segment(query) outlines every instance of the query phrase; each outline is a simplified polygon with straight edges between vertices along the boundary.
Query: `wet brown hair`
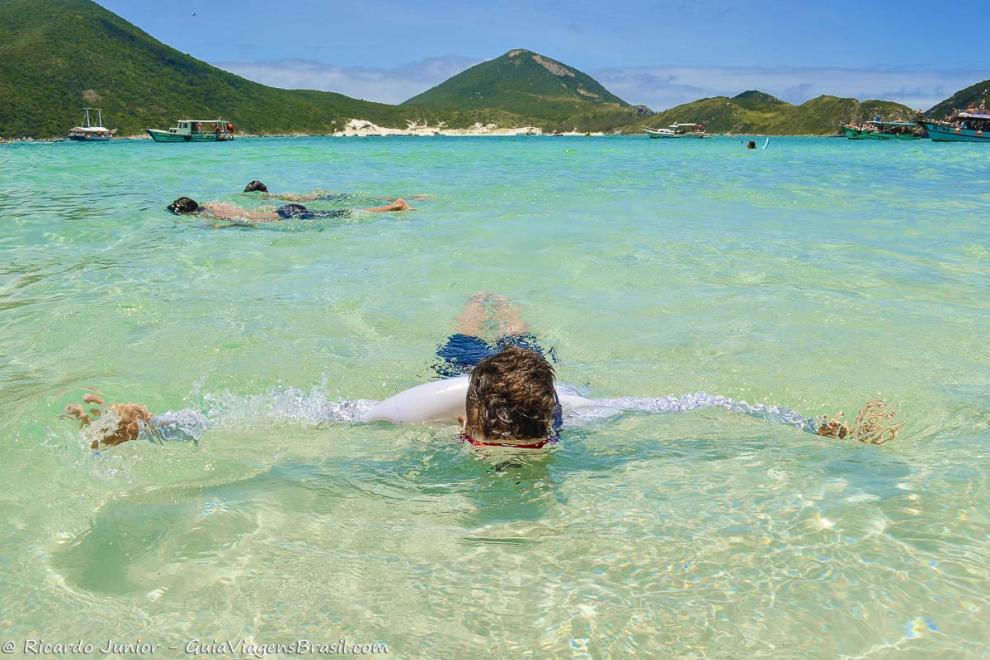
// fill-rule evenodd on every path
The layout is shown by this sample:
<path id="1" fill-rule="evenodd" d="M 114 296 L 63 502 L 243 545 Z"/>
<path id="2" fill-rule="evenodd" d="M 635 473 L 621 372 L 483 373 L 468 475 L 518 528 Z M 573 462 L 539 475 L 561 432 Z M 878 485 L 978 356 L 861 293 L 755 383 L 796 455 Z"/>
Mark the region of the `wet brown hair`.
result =
<path id="1" fill-rule="evenodd" d="M 186 197 L 180 197 L 174 201 L 166 208 L 170 212 L 177 215 L 193 213 L 197 212 L 199 209 L 199 204 L 193 199 Z"/>
<path id="2" fill-rule="evenodd" d="M 539 353 L 517 347 L 511 346 L 496 354 L 481 360 L 472 371 L 466 399 L 467 420 L 466 432 L 478 431 L 487 439 L 498 440 L 547 438 L 552 434 L 554 413 L 557 402 L 554 386 L 554 369 Z"/>

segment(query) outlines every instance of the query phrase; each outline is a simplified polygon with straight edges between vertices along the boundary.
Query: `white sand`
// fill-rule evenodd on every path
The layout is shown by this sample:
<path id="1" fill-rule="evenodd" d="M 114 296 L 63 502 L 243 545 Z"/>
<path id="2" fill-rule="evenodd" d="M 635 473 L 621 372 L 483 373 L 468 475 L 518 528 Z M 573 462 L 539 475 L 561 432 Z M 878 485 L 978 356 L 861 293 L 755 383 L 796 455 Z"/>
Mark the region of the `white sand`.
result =
<path id="1" fill-rule="evenodd" d="M 449 128 L 443 123 L 433 126 L 409 122 L 405 129 L 388 128 L 379 126 L 370 121 L 361 119 L 351 119 L 342 130 L 332 134 L 336 136 L 351 137 L 386 136 L 501 136 L 544 135 L 542 129 L 530 126 L 501 128 L 496 124 L 483 124 L 479 122 L 468 128 L 458 129 Z M 568 132 L 561 135 L 586 135 L 581 132 Z M 593 135 L 604 135 L 600 132 Z"/>

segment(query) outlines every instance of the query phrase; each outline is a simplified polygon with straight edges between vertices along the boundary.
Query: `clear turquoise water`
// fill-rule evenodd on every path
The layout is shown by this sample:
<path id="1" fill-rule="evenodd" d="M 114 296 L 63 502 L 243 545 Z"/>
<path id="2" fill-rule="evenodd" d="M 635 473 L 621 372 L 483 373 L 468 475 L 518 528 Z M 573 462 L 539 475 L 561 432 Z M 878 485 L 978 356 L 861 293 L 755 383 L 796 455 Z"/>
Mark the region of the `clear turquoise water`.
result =
<path id="1" fill-rule="evenodd" d="M 247 139 L 224 145 L 70 144 L 0 146 L 0 593 L 1 636 L 59 641 L 143 638 L 180 648 L 190 639 L 386 641 L 393 656 L 541 655 L 886 655 L 893 650 L 979 656 L 990 637 L 990 407 L 990 162 L 982 145 L 876 144 L 820 139 L 774 139 L 766 151 L 746 152 L 738 139 L 662 142 L 638 138 L 448 139 Z M 881 447 L 853 446 L 720 410 L 664 415 L 628 414 L 566 430 L 559 449 L 511 468 L 463 449 L 449 428 L 326 423 L 319 414 L 329 400 L 379 399 L 429 378 L 432 354 L 469 295 L 484 288 L 517 300 L 530 324 L 559 354 L 558 378 L 596 397 L 677 395 L 698 390 L 794 408 L 810 416 L 855 408 L 877 394 L 894 403 L 907 427 L 895 443 Z M 217 230 L 201 219 L 171 217 L 162 208 L 178 195 L 256 204 L 236 191 L 255 177 L 277 191 L 335 190 L 367 198 L 428 193 L 413 214 Z M 144 401 L 155 411 L 193 407 L 214 423 L 199 445 L 131 443 L 94 457 L 59 412 L 90 386 L 114 400 Z"/>

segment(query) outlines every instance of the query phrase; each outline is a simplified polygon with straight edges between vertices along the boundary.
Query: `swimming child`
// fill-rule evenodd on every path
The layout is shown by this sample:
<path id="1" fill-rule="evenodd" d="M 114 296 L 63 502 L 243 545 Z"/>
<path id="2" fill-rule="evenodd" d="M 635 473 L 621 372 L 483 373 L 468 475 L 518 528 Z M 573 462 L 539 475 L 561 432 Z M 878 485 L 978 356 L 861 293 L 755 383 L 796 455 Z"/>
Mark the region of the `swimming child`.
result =
<path id="1" fill-rule="evenodd" d="M 319 200 L 328 201 L 335 201 L 344 197 L 344 195 L 318 191 L 300 194 L 292 193 L 271 193 L 263 182 L 257 180 L 253 180 L 244 186 L 243 192 L 247 193 L 260 192 L 263 199 L 276 199 L 285 201 L 296 202 L 315 201 Z"/>
<path id="2" fill-rule="evenodd" d="M 894 439 L 900 429 L 889 406 L 882 401 L 868 401 L 852 426 L 842 422 L 842 414 L 813 421 L 794 411 L 764 404 L 750 404 L 700 392 L 677 397 L 606 399 L 589 399 L 555 383 L 555 372 L 545 354 L 556 360 L 554 350 L 544 350 L 525 325 L 517 309 L 502 297 L 481 293 L 473 295 L 458 319 L 456 331 L 437 351 L 436 371 L 443 379 L 413 387 L 380 402 L 328 403 L 327 421 L 386 421 L 395 423 L 458 422 L 462 440 L 476 446 L 539 449 L 556 443 L 566 412 L 570 423 L 579 421 L 585 413 L 589 419 L 601 419 L 626 411 L 659 413 L 688 411 L 714 407 L 792 426 L 821 436 L 853 439 L 866 444 L 883 444 Z M 65 413 L 86 428 L 92 449 L 138 439 L 144 432 L 152 439 L 197 439 L 207 425 L 201 414 L 189 410 L 154 415 L 142 404 L 112 404 L 106 408 L 102 399 L 88 394 L 83 401 L 98 406 L 87 413 L 81 406 L 69 405 Z"/>
<path id="3" fill-rule="evenodd" d="M 316 191 L 309 193 L 271 193 L 263 182 L 256 180 L 251 180 L 243 189 L 244 193 L 260 192 L 263 199 L 274 199 L 292 202 L 323 201 L 336 201 L 347 199 L 349 195 L 342 193 L 332 193 L 325 191 Z M 413 195 L 410 199 L 418 200 L 427 199 L 427 195 Z M 407 206 L 406 208 L 388 209 L 398 211 L 415 210 Z M 402 199 L 395 199 L 392 204 L 398 204 Z"/>
<path id="4" fill-rule="evenodd" d="M 286 204 L 276 208 L 268 207 L 249 209 L 225 202 L 209 202 L 201 204 L 188 197 L 180 197 L 172 202 L 166 209 L 176 215 L 194 215 L 208 217 L 219 220 L 241 222 L 252 224 L 275 222 L 290 219 L 315 219 L 347 217 L 351 215 L 351 209 L 311 210 L 298 203 Z M 400 198 L 387 205 L 361 209 L 365 211 L 379 213 L 415 210 Z"/>
<path id="5" fill-rule="evenodd" d="M 544 354 L 556 361 L 555 349 L 544 350 L 529 331 L 517 308 L 502 297 L 480 293 L 473 295 L 458 318 L 456 332 L 436 351 L 440 361 L 433 367 L 444 380 L 412 387 L 377 404 L 364 416 L 365 421 L 421 422 L 457 420 L 462 428 L 462 438 L 472 444 L 539 448 L 556 442 L 566 411 L 572 421 L 585 414 L 593 418 L 608 417 L 623 411 L 678 412 L 716 406 L 769 421 L 775 421 L 827 437 L 850 438 L 869 444 L 883 444 L 895 438 L 901 426 L 893 423 L 894 411 L 883 401 L 869 401 L 852 427 L 842 422 L 842 412 L 830 419 L 810 420 L 795 411 L 762 404 L 751 404 L 701 392 L 657 399 L 630 398 L 607 400 L 589 399 L 554 383 L 554 371 Z M 486 334 L 496 337 L 492 342 L 482 339 Z"/>

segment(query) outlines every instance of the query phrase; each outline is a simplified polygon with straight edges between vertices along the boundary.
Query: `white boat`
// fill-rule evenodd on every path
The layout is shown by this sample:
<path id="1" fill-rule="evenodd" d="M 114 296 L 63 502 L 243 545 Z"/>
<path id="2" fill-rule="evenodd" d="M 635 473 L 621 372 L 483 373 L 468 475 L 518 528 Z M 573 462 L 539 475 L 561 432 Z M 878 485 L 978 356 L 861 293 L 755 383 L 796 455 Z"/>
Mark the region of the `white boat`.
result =
<path id="1" fill-rule="evenodd" d="M 675 123 L 666 128 L 660 128 L 658 129 L 646 128 L 641 129 L 651 138 L 681 138 L 685 137 L 696 138 L 705 138 L 710 137 L 706 134 L 704 125 L 699 123 Z"/>
<path id="2" fill-rule="evenodd" d="M 103 126 L 102 112 L 101 109 L 96 109 L 98 117 L 96 124 L 92 123 L 90 114 L 91 108 L 83 108 L 85 114 L 84 125 L 73 127 L 69 132 L 67 136 L 69 140 L 78 141 L 109 141 L 116 132 L 116 130 L 109 130 Z"/>

